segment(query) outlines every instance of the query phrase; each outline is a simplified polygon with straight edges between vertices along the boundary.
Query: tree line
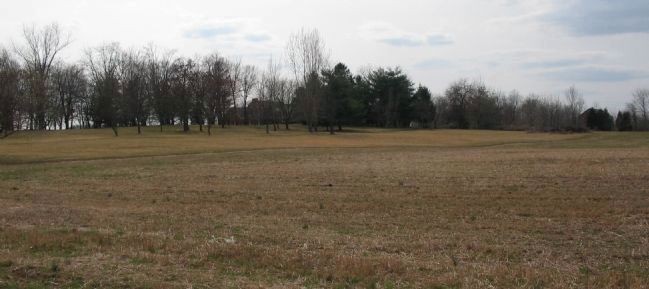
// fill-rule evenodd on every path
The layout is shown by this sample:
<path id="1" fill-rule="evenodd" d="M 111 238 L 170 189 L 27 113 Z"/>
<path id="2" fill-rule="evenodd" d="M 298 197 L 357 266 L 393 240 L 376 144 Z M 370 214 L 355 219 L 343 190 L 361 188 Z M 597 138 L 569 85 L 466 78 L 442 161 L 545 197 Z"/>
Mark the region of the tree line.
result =
<path id="1" fill-rule="evenodd" d="M 259 68 L 217 53 L 191 58 L 182 57 L 150 45 L 140 49 L 123 49 L 117 42 L 87 49 L 80 63 L 65 63 L 58 54 L 71 43 L 57 24 L 41 27 L 23 27 L 23 44 L 0 50 L 0 129 L 5 136 L 16 130 L 33 130 L 87 128 L 111 128 L 117 137 L 120 127 L 136 127 L 139 134 L 143 126 L 181 125 L 184 131 L 189 131 L 194 124 L 211 135 L 214 126 L 247 125 L 265 126 L 267 132 L 290 128 L 290 123 L 303 123 L 311 133 L 323 129 L 332 134 L 346 126 L 526 130 L 551 131 L 594 129 L 601 130 L 649 130 L 649 90 L 641 89 L 634 94 L 632 102 L 614 118 L 606 109 L 591 108 L 586 111 L 583 96 L 574 86 L 567 89 L 563 97 L 522 96 L 516 91 L 505 93 L 488 87 L 482 82 L 463 79 L 451 83 L 444 93 L 434 96 L 427 87 L 415 84 L 399 67 L 383 67 L 368 69 L 354 75 L 343 62 L 332 66 L 325 44 L 317 30 L 301 30 L 291 36 L 286 46 L 286 60 L 281 62 L 271 59 L 266 67 Z"/>

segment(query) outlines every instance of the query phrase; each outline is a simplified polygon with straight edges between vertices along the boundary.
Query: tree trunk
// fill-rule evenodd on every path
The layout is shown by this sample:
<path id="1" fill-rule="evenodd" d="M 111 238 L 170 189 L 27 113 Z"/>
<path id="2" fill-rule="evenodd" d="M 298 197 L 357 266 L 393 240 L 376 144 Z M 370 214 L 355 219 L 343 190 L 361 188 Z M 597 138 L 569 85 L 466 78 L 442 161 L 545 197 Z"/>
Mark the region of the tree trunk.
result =
<path id="1" fill-rule="evenodd" d="M 183 122 L 183 130 L 184 132 L 188 132 L 190 131 L 189 122 L 186 118 Z"/>
<path id="2" fill-rule="evenodd" d="M 234 96 L 233 98 L 233 106 L 234 114 L 231 121 L 234 126 L 237 126 L 238 124 L 238 113 L 239 113 L 236 102 L 236 98 Z"/>
<path id="3" fill-rule="evenodd" d="M 244 100 L 243 108 L 244 124 L 245 125 L 249 125 L 248 117 L 247 112 L 247 106 Z"/>

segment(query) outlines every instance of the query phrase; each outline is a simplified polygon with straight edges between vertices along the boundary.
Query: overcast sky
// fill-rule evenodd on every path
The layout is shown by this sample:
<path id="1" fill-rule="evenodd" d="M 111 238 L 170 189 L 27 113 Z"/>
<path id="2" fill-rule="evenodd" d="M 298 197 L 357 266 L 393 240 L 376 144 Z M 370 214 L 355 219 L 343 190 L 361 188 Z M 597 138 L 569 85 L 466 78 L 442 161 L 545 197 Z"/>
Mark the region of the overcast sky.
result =
<path id="1" fill-rule="evenodd" d="M 598 104 L 616 110 L 623 107 L 637 88 L 649 88 L 649 0 L 452 0 L 247 0 L 227 1 L 79 0 L 75 1 L 55 0 L 44 1 L 20 0 L 4 4 L 0 16 L 0 44 L 10 47 L 12 42 L 19 43 L 22 24 L 39 25 L 57 22 L 72 35 L 74 41 L 63 56 L 67 61 L 81 60 L 83 49 L 109 42 L 120 42 L 124 48 L 137 48 L 151 42 L 165 48 L 176 49 L 178 55 L 191 56 L 217 51 L 227 56 L 241 57 L 244 62 L 263 66 L 271 56 L 281 58 L 288 35 L 303 28 L 318 28 L 331 52 L 332 62 L 344 62 L 354 71 L 367 66 L 400 66 L 415 82 L 428 86 L 434 93 L 442 93 L 451 82 L 460 78 L 483 81 L 489 86 L 507 92 L 515 88 L 524 94 L 533 93 L 561 96 L 567 87 L 574 84 L 583 93 L 588 105 Z"/>

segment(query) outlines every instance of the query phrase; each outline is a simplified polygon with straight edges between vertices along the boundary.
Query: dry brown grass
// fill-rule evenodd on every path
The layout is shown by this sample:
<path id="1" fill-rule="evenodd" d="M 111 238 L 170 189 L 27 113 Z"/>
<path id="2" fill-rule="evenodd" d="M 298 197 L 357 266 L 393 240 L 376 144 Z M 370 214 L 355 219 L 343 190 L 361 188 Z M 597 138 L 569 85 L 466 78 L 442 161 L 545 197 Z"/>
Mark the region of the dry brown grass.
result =
<path id="1" fill-rule="evenodd" d="M 120 137 L 114 137 L 111 130 L 74 130 L 62 132 L 34 132 L 18 133 L 0 142 L 0 163 L 18 163 L 69 160 L 84 160 L 108 158 L 120 158 L 210 153 L 249 150 L 307 148 L 349 148 L 411 146 L 445 147 L 460 146 L 496 145 L 506 143 L 518 143 L 563 140 L 580 137 L 576 135 L 542 134 L 532 134 L 523 132 L 479 131 L 429 131 L 361 129 L 332 136 L 326 133 L 310 135 L 301 127 L 295 127 L 290 131 L 281 131 L 266 135 L 264 129 L 248 128 L 238 128 L 216 129 L 213 135 L 209 136 L 205 133 L 198 133 L 196 126 L 191 133 L 183 133 L 174 128 L 167 127 L 162 134 L 157 127 L 145 128 L 143 135 L 137 135 L 134 128 L 120 129 Z"/>
<path id="2" fill-rule="evenodd" d="M 336 135 L 305 135 L 303 131 L 283 132 L 268 136 L 254 129 L 218 130 L 215 136 L 148 133 L 144 136 L 111 137 L 109 131 L 53 133 L 37 136 L 26 134 L 0 141 L 0 222 L 0 287 L 65 288 L 508 288 L 649 288 L 649 136 L 645 134 L 612 134 L 562 135 L 467 131 L 361 131 Z"/>

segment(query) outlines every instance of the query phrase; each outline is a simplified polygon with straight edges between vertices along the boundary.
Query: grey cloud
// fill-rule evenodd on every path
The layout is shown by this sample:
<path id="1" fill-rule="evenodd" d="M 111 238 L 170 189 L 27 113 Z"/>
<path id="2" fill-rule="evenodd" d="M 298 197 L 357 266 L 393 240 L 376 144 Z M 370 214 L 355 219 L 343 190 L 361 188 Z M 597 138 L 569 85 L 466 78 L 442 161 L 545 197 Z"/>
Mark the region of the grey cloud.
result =
<path id="1" fill-rule="evenodd" d="M 230 35 L 235 33 L 239 31 L 239 27 L 235 26 L 236 25 L 226 23 L 222 25 L 213 25 L 201 27 L 198 27 L 185 31 L 184 36 L 187 38 L 213 38 L 225 35 Z"/>
<path id="2" fill-rule="evenodd" d="M 414 68 L 419 69 L 431 69 L 448 68 L 451 64 L 451 62 L 447 60 L 443 59 L 436 58 L 434 59 L 429 59 L 419 62 L 414 65 Z"/>
<path id="3" fill-rule="evenodd" d="M 423 45 L 424 43 L 423 41 L 409 37 L 395 37 L 379 39 L 380 42 L 390 45 L 404 47 L 402 46 L 409 47 L 414 47 Z"/>
<path id="4" fill-rule="evenodd" d="M 270 40 L 271 38 L 271 36 L 267 34 L 263 33 L 255 33 L 253 34 L 247 34 L 245 37 L 246 40 L 252 42 L 265 42 Z"/>
<path id="5" fill-rule="evenodd" d="M 649 1 L 645 0 L 619 0 L 615 1 L 607 0 L 576 0 L 568 3 L 552 13 L 546 14 L 543 18 L 547 21 L 566 27 L 572 33 L 579 36 L 589 36 L 608 35 L 628 33 L 649 33 Z"/>
<path id="6" fill-rule="evenodd" d="M 630 80 L 646 78 L 648 75 L 646 71 L 642 71 L 625 69 L 617 69 L 598 67 L 578 67 L 574 68 L 570 68 L 545 72 L 542 74 L 546 79 L 554 80 L 580 82 L 621 82 Z"/>
<path id="7" fill-rule="evenodd" d="M 561 59 L 557 60 L 537 61 L 526 62 L 521 64 L 521 67 L 527 69 L 536 69 L 557 68 L 575 66 L 582 65 L 587 62 L 583 59 Z"/>
<path id="8" fill-rule="evenodd" d="M 594 66 L 599 65 L 606 61 L 610 56 L 607 52 L 599 51 L 580 51 L 558 50 L 534 50 L 529 49 L 523 50 L 500 51 L 486 55 L 484 58 L 489 60 L 487 62 L 488 66 L 494 68 L 504 66 L 510 66 L 527 70 L 542 70 L 566 68 L 582 66 Z"/>
<path id="9" fill-rule="evenodd" d="M 409 47 L 434 46 L 452 44 L 453 42 L 452 38 L 446 35 L 440 34 L 423 34 L 405 31 L 402 30 L 389 23 L 383 22 L 371 22 L 363 25 L 359 29 L 361 36 L 389 45 L 399 47 Z"/>
<path id="10" fill-rule="evenodd" d="M 218 40 L 221 45 L 257 45 L 271 41 L 273 37 L 261 27 L 259 20 L 255 19 L 240 18 L 238 19 L 220 19 L 208 20 L 189 25 L 184 29 L 183 36 L 190 39 Z"/>
<path id="11" fill-rule="evenodd" d="M 431 34 L 433 35 L 429 35 L 423 39 L 423 37 L 418 37 L 414 35 L 410 36 L 407 35 L 391 37 L 379 39 L 380 42 L 394 46 L 401 46 L 412 47 L 428 45 L 431 46 L 436 46 L 452 44 L 453 42 L 449 37 L 442 35 Z"/>
<path id="12" fill-rule="evenodd" d="M 449 37 L 444 35 L 434 34 L 430 34 L 432 35 L 428 35 L 427 40 L 428 45 L 434 46 L 437 45 L 443 45 L 452 44 L 453 40 Z"/>

